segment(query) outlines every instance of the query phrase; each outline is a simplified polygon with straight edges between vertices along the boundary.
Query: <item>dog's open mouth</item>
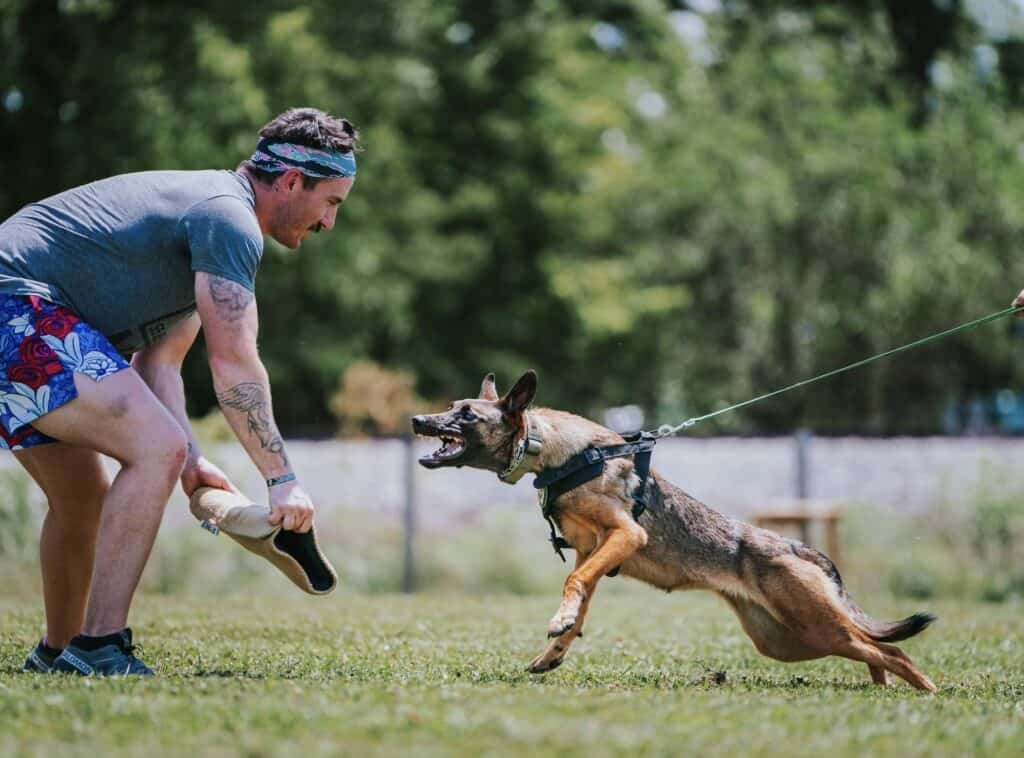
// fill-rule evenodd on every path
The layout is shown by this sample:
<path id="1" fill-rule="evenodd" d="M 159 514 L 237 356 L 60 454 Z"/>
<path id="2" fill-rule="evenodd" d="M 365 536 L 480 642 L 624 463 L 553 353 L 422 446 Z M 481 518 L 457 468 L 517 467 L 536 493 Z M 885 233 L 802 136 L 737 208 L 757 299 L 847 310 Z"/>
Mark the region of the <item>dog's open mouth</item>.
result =
<path id="1" fill-rule="evenodd" d="M 419 462 L 424 466 L 430 468 L 436 467 L 459 457 L 464 453 L 466 448 L 465 439 L 456 435 L 442 434 L 438 435 L 442 442 L 442 446 L 432 453 L 420 457 Z"/>

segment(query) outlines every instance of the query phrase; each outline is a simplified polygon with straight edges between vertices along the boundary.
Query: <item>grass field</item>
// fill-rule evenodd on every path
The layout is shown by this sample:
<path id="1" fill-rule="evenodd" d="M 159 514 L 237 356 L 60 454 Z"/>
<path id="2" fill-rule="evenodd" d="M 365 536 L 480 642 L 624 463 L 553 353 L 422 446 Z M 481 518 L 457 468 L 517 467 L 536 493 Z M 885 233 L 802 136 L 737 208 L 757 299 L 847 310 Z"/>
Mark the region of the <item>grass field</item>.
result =
<path id="1" fill-rule="evenodd" d="M 838 659 L 787 665 L 760 658 L 724 606 L 708 594 L 664 595 L 619 579 L 620 587 L 597 598 L 585 634 L 560 670 L 536 678 L 523 667 L 543 643 L 546 621 L 557 605 L 557 596 L 346 595 L 309 599 L 295 594 L 228 599 L 145 596 L 137 602 L 133 620 L 145 659 L 159 672 L 156 680 L 104 681 L 22 674 L 17 670 L 40 630 L 41 608 L 29 600 L 0 599 L 0 754 L 45 756 L 200 755 L 719 755 L 1020 755 L 1024 747 L 1024 640 L 1020 604 L 927 604 L 941 616 L 937 624 L 904 647 L 940 686 L 938 695 L 924 695 L 901 684 L 883 691 L 870 685 L 865 666 Z M 877 616 L 894 617 L 919 608 L 900 602 L 862 600 Z"/>

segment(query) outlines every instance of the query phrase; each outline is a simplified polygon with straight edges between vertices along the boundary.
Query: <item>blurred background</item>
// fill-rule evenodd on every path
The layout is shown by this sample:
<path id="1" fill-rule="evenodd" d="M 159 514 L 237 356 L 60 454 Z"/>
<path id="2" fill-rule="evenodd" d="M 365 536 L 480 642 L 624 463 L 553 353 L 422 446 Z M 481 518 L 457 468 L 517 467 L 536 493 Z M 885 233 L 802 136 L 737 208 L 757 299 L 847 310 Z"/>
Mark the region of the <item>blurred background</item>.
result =
<path id="1" fill-rule="evenodd" d="M 233 168 L 252 152 L 258 127 L 289 106 L 311 105 L 351 119 L 363 133 L 359 180 L 334 229 L 291 253 L 269 241 L 258 281 L 263 354 L 272 378 L 276 416 L 321 510 L 320 527 L 349 589 L 555 590 L 565 568 L 551 555 L 530 487 L 507 488 L 481 472 L 425 472 L 412 462 L 425 448 L 401 441 L 411 415 L 475 393 L 484 372 L 495 371 L 504 390 L 529 366 L 540 374 L 539 402 L 627 428 L 676 423 L 1007 307 L 1024 280 L 1024 3 L 1019 0 L 852 0 L 848 2 L 696 0 L 279 2 L 72 0 L 0 0 L 0 216 L 68 187 L 117 173 L 153 169 Z M 711 421 L 658 448 L 653 465 L 716 508 L 752 519 L 771 510 L 840 512 L 841 569 L 874 590 L 1006 600 L 1024 595 L 1024 481 L 1017 473 L 1024 449 L 1024 321 L 1007 319 Z M 146 580 L 151 591 L 221 590 L 279 579 L 236 547 L 196 529 L 178 497 L 172 505 Z M 0 530 L 3 560 L 24 567 L 25 587 L 35 593 L 33 558 L 42 502 L 6 456 Z M 189 407 L 213 457 L 261 497 L 259 481 L 220 421 L 201 343 L 186 364 Z"/>

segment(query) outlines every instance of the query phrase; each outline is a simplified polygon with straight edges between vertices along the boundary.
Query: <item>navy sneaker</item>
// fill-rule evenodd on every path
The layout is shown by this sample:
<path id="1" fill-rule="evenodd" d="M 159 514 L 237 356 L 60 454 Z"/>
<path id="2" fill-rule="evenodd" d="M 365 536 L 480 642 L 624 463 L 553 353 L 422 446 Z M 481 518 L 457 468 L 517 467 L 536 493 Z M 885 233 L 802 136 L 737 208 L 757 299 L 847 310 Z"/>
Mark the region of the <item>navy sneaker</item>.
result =
<path id="1" fill-rule="evenodd" d="M 58 648 L 52 648 L 45 644 L 44 640 L 40 640 L 34 650 L 28 655 L 23 666 L 23 671 L 37 673 L 51 673 L 55 661 L 62 651 Z"/>
<path id="2" fill-rule="evenodd" d="M 133 655 L 135 648 L 132 643 L 132 631 L 127 628 L 119 632 L 100 638 L 75 637 L 54 662 L 52 670 L 56 672 L 69 673 L 88 676 L 153 676 L 153 672 L 140 660 Z M 82 646 L 87 645 L 91 649 Z"/>

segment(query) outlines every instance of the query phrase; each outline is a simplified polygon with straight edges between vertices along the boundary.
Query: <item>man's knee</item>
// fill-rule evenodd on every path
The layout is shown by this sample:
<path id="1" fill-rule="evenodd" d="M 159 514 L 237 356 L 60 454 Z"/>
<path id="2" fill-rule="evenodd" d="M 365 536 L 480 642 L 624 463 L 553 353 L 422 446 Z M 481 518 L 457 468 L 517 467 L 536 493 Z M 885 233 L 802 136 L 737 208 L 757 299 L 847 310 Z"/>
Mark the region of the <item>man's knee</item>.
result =
<path id="1" fill-rule="evenodd" d="M 181 474 L 187 459 L 188 447 L 188 440 L 183 430 L 175 425 L 174 427 L 165 431 L 156 449 L 159 453 L 161 463 L 166 467 L 166 473 L 173 479 L 177 479 Z"/>
<path id="2" fill-rule="evenodd" d="M 187 458 L 188 440 L 183 430 L 177 424 L 170 422 L 157 424 L 149 429 L 145 445 L 140 445 L 128 465 L 145 468 L 157 473 L 172 482 L 180 476 Z"/>

